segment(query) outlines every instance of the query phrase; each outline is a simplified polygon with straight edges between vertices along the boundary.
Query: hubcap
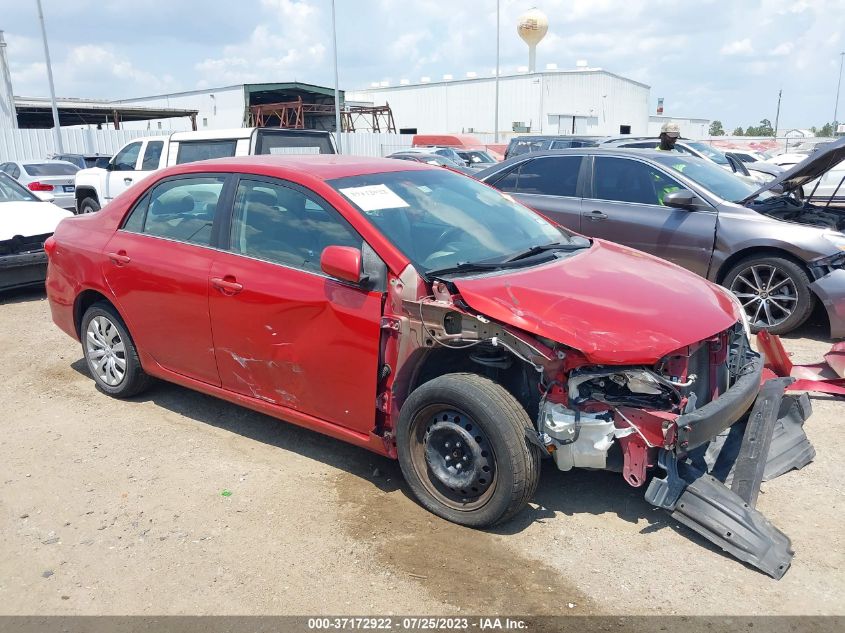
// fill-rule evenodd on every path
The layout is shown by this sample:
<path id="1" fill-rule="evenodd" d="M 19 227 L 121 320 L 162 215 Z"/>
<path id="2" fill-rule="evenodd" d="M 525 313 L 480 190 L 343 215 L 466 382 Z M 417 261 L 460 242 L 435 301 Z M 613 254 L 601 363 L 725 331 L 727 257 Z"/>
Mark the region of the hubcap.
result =
<path id="1" fill-rule="evenodd" d="M 740 300 L 752 326 L 759 328 L 770 328 L 783 322 L 792 315 L 797 305 L 798 295 L 796 287 L 790 276 L 775 266 L 760 264 L 754 264 L 741 271 L 732 282 L 730 289 Z"/>
<path id="2" fill-rule="evenodd" d="M 114 323 L 105 316 L 96 316 L 89 323 L 86 331 L 85 342 L 86 357 L 91 371 L 108 386 L 118 386 L 124 378 L 126 371 L 126 362 L 125 347 L 118 330 Z"/>

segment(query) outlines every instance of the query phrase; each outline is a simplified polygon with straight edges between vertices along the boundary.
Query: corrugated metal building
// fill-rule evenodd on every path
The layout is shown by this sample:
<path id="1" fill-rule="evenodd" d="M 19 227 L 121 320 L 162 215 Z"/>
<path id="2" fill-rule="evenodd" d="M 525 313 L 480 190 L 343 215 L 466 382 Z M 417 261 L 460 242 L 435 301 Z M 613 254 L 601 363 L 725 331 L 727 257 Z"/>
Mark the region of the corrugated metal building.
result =
<path id="1" fill-rule="evenodd" d="M 499 132 L 508 134 L 517 131 L 548 134 L 587 134 L 604 135 L 631 134 L 644 135 L 648 133 L 649 109 L 649 86 L 601 69 L 586 68 L 575 70 L 547 70 L 540 72 L 500 76 L 499 87 Z M 383 86 L 347 92 L 347 101 L 354 102 L 389 103 L 398 128 L 426 133 L 494 132 L 495 77 L 475 77 L 387 87 Z"/>
<path id="2" fill-rule="evenodd" d="M 301 98 L 305 104 L 334 104 L 334 92 L 332 88 L 297 82 L 263 83 L 241 84 L 182 92 L 125 99 L 113 103 L 151 107 L 186 108 L 198 111 L 197 120 L 197 129 L 222 129 L 237 128 L 250 125 L 250 107 L 269 103 L 292 102 Z M 305 128 L 334 130 L 334 116 L 305 114 Z M 166 127 L 176 130 L 190 130 L 189 124 L 154 120 L 141 124 L 133 124 L 126 127 L 137 129 L 142 126 L 151 129 Z M 339 97 L 342 105 L 345 94 L 341 89 Z"/>

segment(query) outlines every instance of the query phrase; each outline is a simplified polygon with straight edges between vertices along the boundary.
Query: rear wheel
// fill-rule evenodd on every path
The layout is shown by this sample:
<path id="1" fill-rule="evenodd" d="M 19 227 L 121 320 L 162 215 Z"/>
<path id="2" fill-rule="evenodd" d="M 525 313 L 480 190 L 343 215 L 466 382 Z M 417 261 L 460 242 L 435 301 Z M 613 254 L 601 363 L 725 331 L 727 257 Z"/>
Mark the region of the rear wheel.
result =
<path id="1" fill-rule="evenodd" d="M 85 197 L 79 204 L 79 213 L 84 214 L 93 213 L 99 211 L 101 208 L 98 202 L 94 198 L 90 197 Z"/>
<path id="2" fill-rule="evenodd" d="M 112 306 L 104 302 L 97 302 L 87 309 L 82 318 L 81 331 L 82 346 L 89 371 L 100 389 L 113 397 L 122 398 L 134 396 L 148 387 L 151 378 L 142 369 L 135 346 L 124 323 Z"/>
<path id="3" fill-rule="evenodd" d="M 812 312 L 814 305 L 813 295 L 809 289 L 810 280 L 807 274 L 798 264 L 785 258 L 770 256 L 754 256 L 741 261 L 730 270 L 724 280 L 723 285 L 730 289 L 739 299 L 747 315 L 753 331 L 766 330 L 773 334 L 784 334 L 796 328 L 805 322 Z"/>
<path id="4" fill-rule="evenodd" d="M 426 509 L 450 521 L 472 527 L 485 527 L 508 520 L 524 508 L 536 490 L 540 469 L 540 451 L 526 439 L 526 431 L 534 432 L 527 413 L 511 394 L 500 385 L 482 376 L 456 373 L 435 378 L 412 392 L 402 409 L 397 430 L 397 447 L 400 465 L 410 489 Z"/>

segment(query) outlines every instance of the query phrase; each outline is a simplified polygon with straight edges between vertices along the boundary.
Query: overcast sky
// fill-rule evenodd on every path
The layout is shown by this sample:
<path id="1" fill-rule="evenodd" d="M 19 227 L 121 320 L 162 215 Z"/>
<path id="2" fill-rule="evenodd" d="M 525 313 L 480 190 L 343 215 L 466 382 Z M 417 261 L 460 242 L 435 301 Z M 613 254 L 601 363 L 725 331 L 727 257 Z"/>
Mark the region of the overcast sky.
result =
<path id="1" fill-rule="evenodd" d="M 527 63 L 527 49 L 516 33 L 517 15 L 535 5 L 549 15 L 549 33 L 537 49 L 537 68 L 556 62 L 559 68 L 573 68 L 578 59 L 651 85 L 651 111 L 663 96 L 667 115 L 721 119 L 728 131 L 769 118 L 774 122 L 778 89 L 784 89 L 780 127 L 806 127 L 832 120 L 841 51 L 845 50 L 845 0 L 501 0 L 503 74 Z M 296 80 L 332 86 L 330 0 L 42 0 L 50 43 L 57 96 L 123 98 L 247 82 Z M 340 88 L 364 88 L 374 81 L 419 80 L 420 76 L 464 75 L 468 70 L 487 75 L 495 65 L 495 0 L 337 0 Z M 5 30 L 15 95 L 45 96 L 48 92 L 35 0 L 0 0 L 0 29 Z M 840 120 L 845 119 L 845 93 L 840 100 Z"/>

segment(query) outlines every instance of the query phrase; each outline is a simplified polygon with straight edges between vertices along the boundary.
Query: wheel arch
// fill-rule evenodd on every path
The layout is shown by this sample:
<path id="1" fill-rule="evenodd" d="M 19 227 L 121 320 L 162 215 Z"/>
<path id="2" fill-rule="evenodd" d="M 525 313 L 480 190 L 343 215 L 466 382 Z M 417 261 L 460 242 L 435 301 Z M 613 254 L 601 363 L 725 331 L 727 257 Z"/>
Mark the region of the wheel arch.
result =
<path id="1" fill-rule="evenodd" d="M 721 265 L 715 278 L 716 283 L 721 285 L 730 270 L 739 262 L 753 256 L 759 256 L 764 257 L 768 256 L 779 257 L 791 261 L 800 267 L 805 271 L 810 279 L 814 279 L 806 263 L 787 250 L 776 246 L 759 245 L 745 248 L 730 255 Z"/>
<path id="2" fill-rule="evenodd" d="M 536 420 L 539 409 L 540 392 L 539 387 L 539 374 L 530 366 L 502 346 L 496 349 L 505 358 L 509 359 L 511 365 L 506 368 L 492 366 L 479 362 L 471 357 L 476 346 L 471 346 L 466 349 L 460 350 L 442 347 L 433 348 L 417 361 L 402 398 L 402 403 L 420 386 L 442 375 L 454 373 L 470 373 L 485 377 L 504 387 L 523 407 L 532 421 Z"/>
<path id="3" fill-rule="evenodd" d="M 99 198 L 98 193 L 95 187 L 87 185 L 82 185 L 75 188 L 75 198 L 77 211 L 78 211 L 82 201 L 86 198 L 90 197 L 94 199 L 98 204 L 102 204 Z"/>
<path id="4" fill-rule="evenodd" d="M 81 341 L 82 334 L 81 329 L 83 314 L 94 304 L 100 302 L 106 303 L 113 308 L 126 324 L 126 321 L 119 309 L 108 297 L 101 292 L 95 289 L 85 289 L 78 294 L 75 300 L 73 309 L 74 325 L 77 334 Z"/>

